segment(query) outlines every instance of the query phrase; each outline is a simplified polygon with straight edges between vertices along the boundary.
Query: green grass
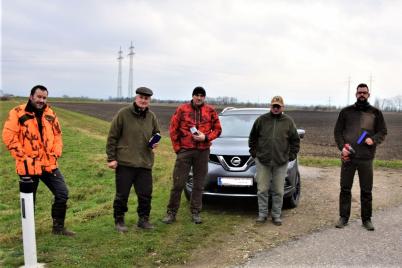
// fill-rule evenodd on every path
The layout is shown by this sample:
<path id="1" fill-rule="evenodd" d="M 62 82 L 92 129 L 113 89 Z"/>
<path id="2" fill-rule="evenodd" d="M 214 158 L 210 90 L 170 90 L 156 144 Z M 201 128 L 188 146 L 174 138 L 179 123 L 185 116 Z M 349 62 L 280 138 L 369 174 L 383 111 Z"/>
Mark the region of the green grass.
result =
<path id="1" fill-rule="evenodd" d="M 69 208 L 67 214 L 66 226 L 77 232 L 77 237 L 69 238 L 51 235 L 50 207 L 52 202 L 52 195 L 43 184 L 39 186 L 35 213 L 38 261 L 44 263 L 49 267 L 151 267 L 166 266 L 185 263 L 198 247 L 225 246 L 224 242 L 218 238 L 221 233 L 233 233 L 234 223 L 240 224 L 255 216 L 253 212 L 248 215 L 238 211 L 205 210 L 203 214 L 204 224 L 196 225 L 190 222 L 189 207 L 183 196 L 177 223 L 170 225 L 165 225 L 160 222 L 164 215 L 171 185 L 171 175 L 175 157 L 168 137 L 163 138 L 156 154 L 156 162 L 153 170 L 154 184 L 151 217 L 151 222 L 156 225 L 156 230 L 148 232 L 132 227 L 137 221 L 136 208 L 137 204 L 134 192 L 130 196 L 127 220 L 130 230 L 127 234 L 119 234 L 114 229 L 112 204 L 114 196 L 114 173 L 106 167 L 105 144 L 109 123 L 98 119 L 62 109 L 56 109 L 63 131 L 64 150 L 60 162 L 60 169 L 65 177 L 70 193 Z M 0 267 L 15 267 L 23 265 L 23 250 L 22 246 L 18 182 L 18 177 L 15 173 L 14 161 L 1 143 L 0 153 Z M 340 166 L 340 160 L 300 156 L 301 165 L 320 166 Z M 19 103 L 15 101 L 2 101 L 0 105 L 0 122 L 2 127 L 10 109 Z M 402 168 L 402 160 L 394 161 L 375 161 L 376 165 L 385 167 Z"/>
<path id="2" fill-rule="evenodd" d="M 44 263 L 49 267 L 127 267 L 140 266 L 147 267 L 180 264 L 186 262 L 196 248 L 206 246 L 218 234 L 233 231 L 233 222 L 239 223 L 244 220 L 234 213 L 203 212 L 204 224 L 199 225 L 191 224 L 188 205 L 183 195 L 177 223 L 167 226 L 160 221 L 165 214 L 171 183 L 171 175 L 175 157 L 168 137 L 163 138 L 156 154 L 156 161 L 153 171 L 154 181 L 151 220 L 156 226 L 154 231 L 142 231 L 133 226 L 137 221 L 136 209 L 137 203 L 134 190 L 130 196 L 127 220 L 130 230 L 127 234 L 119 234 L 114 229 L 112 204 L 115 190 L 114 181 L 114 173 L 106 167 L 105 143 L 109 126 L 107 122 L 77 113 L 60 109 L 55 109 L 63 129 L 64 150 L 60 162 L 60 169 L 65 177 L 70 193 L 66 223 L 67 227 L 77 232 L 77 237 L 71 238 L 51 235 L 51 224 L 50 209 L 53 196 L 42 182 L 39 186 L 35 213 L 38 261 Z M 0 149 L 0 223 L 0 267 L 15 267 L 23 265 L 23 250 L 22 246 L 18 182 L 18 177 L 15 173 L 14 161 L 2 143 Z M 13 101 L 0 102 L 0 122 L 2 127 L 9 110 L 19 103 Z"/>
<path id="3" fill-rule="evenodd" d="M 341 160 L 336 158 L 321 157 L 307 156 L 302 156 L 298 159 L 300 164 L 305 166 L 326 167 L 340 166 L 341 164 Z M 377 168 L 385 168 L 402 169 L 402 160 L 379 160 L 375 159 L 374 162 L 374 167 Z"/>

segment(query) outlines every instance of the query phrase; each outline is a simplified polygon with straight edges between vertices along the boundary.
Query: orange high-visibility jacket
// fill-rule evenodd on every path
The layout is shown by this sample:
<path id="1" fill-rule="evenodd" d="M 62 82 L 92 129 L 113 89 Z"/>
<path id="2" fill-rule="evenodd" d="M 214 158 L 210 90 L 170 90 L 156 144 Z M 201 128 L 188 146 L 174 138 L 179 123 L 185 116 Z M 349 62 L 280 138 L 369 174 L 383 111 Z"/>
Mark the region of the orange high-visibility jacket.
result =
<path id="1" fill-rule="evenodd" d="M 4 142 L 13 157 L 16 161 L 16 172 L 20 175 L 41 175 L 43 171 L 50 172 L 57 168 L 57 159 L 62 155 L 62 134 L 59 122 L 56 115 L 50 107 L 46 106 L 42 116 L 42 138 L 40 134 L 37 121 L 35 114 L 26 110 L 26 103 L 14 108 L 9 112 L 9 116 L 4 125 L 2 136 Z"/>

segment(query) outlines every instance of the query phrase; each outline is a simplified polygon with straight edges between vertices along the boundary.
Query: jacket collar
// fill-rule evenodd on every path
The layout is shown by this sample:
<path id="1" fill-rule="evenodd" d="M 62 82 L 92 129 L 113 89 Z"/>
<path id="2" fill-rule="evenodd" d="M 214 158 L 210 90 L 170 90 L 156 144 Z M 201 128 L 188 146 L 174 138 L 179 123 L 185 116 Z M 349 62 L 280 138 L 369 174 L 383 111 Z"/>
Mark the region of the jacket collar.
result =
<path id="1" fill-rule="evenodd" d="M 205 102 L 201 105 L 199 106 L 195 105 L 192 99 L 190 102 L 190 103 L 193 109 L 198 110 L 202 108 L 205 104 Z"/>
<path id="2" fill-rule="evenodd" d="M 25 111 L 30 113 L 34 113 L 36 115 L 42 115 L 45 110 L 46 110 L 48 106 L 47 107 L 46 103 L 42 109 L 38 109 L 33 106 L 31 100 L 28 100 L 27 105 L 26 103 Z"/>
<path id="3" fill-rule="evenodd" d="M 131 105 L 131 110 L 135 115 L 140 116 L 144 118 L 146 117 L 146 113 L 148 112 L 149 108 L 145 108 L 145 110 L 141 110 L 136 104 L 134 101 L 132 107 Z"/>
<path id="4" fill-rule="evenodd" d="M 356 109 L 357 110 L 361 111 L 365 111 L 370 107 L 370 103 L 368 101 L 362 102 L 356 101 L 358 102 L 355 102 L 354 106 Z"/>
<path id="5" fill-rule="evenodd" d="M 270 112 L 268 113 L 270 117 L 275 119 L 279 119 L 283 118 L 283 112 L 279 114 L 274 114 Z"/>

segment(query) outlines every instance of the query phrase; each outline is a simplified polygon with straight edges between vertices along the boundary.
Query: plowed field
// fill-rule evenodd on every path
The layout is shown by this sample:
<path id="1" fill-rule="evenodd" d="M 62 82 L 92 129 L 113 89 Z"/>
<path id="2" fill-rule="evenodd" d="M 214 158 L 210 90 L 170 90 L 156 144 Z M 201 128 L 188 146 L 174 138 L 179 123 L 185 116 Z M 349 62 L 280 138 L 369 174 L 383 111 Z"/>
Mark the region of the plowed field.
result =
<path id="1" fill-rule="evenodd" d="M 291 115 L 299 128 L 305 129 L 306 134 L 301 147 L 301 154 L 306 155 L 324 157 L 337 157 L 339 154 L 338 149 L 336 148 L 333 136 L 333 129 L 339 112 L 296 111 L 289 111 L 285 113 Z M 402 159 L 402 141 L 401 137 L 402 131 L 402 113 L 384 113 L 385 119 L 387 124 L 388 132 L 385 142 L 378 147 L 376 158 L 384 160 L 397 159 Z M 68 109 L 90 115 L 110 122 L 117 111 L 128 104 L 126 103 L 83 103 L 61 102 L 53 102 L 52 106 Z M 158 105 L 152 104 L 151 109 L 157 116 L 160 122 L 163 131 L 167 131 L 169 125 L 169 121 L 177 106 L 175 105 L 167 106 Z"/>

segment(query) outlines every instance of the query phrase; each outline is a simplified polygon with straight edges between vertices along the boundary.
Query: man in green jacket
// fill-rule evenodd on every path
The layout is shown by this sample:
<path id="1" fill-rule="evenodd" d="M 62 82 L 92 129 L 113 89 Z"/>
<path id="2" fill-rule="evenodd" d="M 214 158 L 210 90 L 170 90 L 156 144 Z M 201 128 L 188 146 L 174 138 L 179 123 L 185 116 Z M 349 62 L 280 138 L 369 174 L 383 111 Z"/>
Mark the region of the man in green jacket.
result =
<path id="1" fill-rule="evenodd" d="M 294 121 L 287 115 L 283 114 L 284 108 L 283 98 L 280 96 L 274 96 L 271 102 L 270 112 L 260 116 L 255 121 L 249 136 L 250 155 L 255 159 L 257 172 L 256 171 L 258 204 L 259 208 L 258 218 L 256 220 L 257 224 L 266 222 L 268 214 L 268 192 L 271 187 L 272 199 L 272 209 L 271 214 L 274 225 L 282 225 L 281 214 L 284 191 L 284 186 L 287 170 L 288 162 L 296 159 L 299 150 L 300 140 Z"/>
<path id="2" fill-rule="evenodd" d="M 127 204 L 131 187 L 133 185 L 137 195 L 138 201 L 137 213 L 139 218 L 137 226 L 143 229 L 152 229 L 153 225 L 149 221 L 149 217 L 151 208 L 152 190 L 152 169 L 154 161 L 154 154 L 153 150 L 157 147 L 158 143 L 153 144 L 149 143 L 150 139 L 154 136 L 159 134 L 159 126 L 155 114 L 149 110 L 149 104 L 153 93 L 151 89 L 145 87 L 141 87 L 136 90 L 136 96 L 133 104 L 123 108 L 117 113 L 112 122 L 107 140 L 106 151 L 107 155 L 108 167 L 115 170 L 116 178 L 116 193 L 113 206 L 114 210 L 115 227 L 118 232 L 127 232 L 127 228 L 124 221 L 124 216 L 128 209 Z"/>

